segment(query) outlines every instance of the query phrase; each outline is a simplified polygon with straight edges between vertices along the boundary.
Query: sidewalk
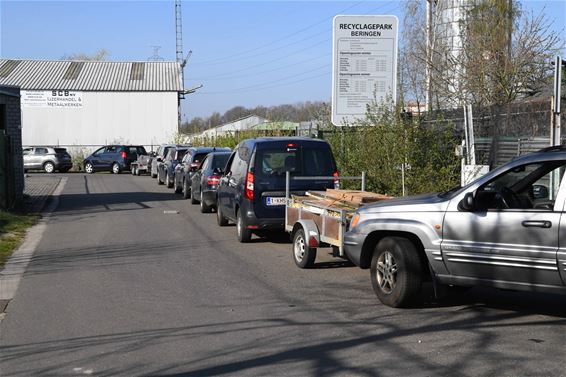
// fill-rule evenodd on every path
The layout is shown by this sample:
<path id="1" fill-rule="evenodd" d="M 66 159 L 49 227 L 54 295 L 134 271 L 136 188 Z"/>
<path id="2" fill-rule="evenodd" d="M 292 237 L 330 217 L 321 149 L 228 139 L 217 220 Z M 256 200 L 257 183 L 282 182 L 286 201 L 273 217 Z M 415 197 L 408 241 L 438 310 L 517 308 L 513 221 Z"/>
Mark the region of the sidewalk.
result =
<path id="1" fill-rule="evenodd" d="M 32 213 L 40 213 L 45 207 L 48 200 L 60 182 L 62 178 L 60 175 L 41 174 L 28 174 L 25 178 L 24 198 L 22 208 L 25 212 Z"/>

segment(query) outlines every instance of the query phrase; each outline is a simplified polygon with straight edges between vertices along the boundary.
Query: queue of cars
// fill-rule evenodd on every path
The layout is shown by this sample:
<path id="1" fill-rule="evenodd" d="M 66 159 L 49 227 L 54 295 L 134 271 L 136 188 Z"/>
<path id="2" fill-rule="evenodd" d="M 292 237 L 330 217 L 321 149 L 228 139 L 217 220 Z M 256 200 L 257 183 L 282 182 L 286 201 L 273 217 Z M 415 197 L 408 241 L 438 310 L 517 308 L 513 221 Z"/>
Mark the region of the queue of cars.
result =
<path id="1" fill-rule="evenodd" d="M 343 243 L 346 257 L 359 267 L 370 269 L 370 282 L 380 302 L 393 307 L 411 306 L 418 297 L 424 282 L 432 282 L 436 293 L 442 287 L 467 287 L 483 285 L 506 289 L 566 294 L 566 220 L 563 215 L 566 210 L 566 146 L 550 148 L 518 158 L 496 169 L 466 186 L 443 193 L 384 200 L 378 203 L 362 205 L 344 226 Z M 241 141 L 234 149 L 180 145 L 162 145 L 154 156 L 149 174 L 157 180 L 200 207 L 202 213 L 215 211 L 219 227 L 235 222 L 237 239 L 243 243 L 251 241 L 252 234 L 285 229 L 286 184 L 291 194 L 304 196 L 306 191 L 334 188 L 339 175 L 329 143 L 321 140 L 296 137 L 267 137 Z M 116 174 L 128 167 L 133 158 L 146 153 L 142 146 L 107 146 L 99 149 L 85 159 L 85 171 L 109 170 Z M 66 170 L 65 157 L 63 150 L 35 147 L 25 151 L 25 156 L 42 155 L 32 164 L 30 156 L 26 168 L 42 168 L 48 172 Z M 318 245 L 303 233 L 301 248 L 306 251 Z M 286 174 L 303 179 L 286 180 Z"/>

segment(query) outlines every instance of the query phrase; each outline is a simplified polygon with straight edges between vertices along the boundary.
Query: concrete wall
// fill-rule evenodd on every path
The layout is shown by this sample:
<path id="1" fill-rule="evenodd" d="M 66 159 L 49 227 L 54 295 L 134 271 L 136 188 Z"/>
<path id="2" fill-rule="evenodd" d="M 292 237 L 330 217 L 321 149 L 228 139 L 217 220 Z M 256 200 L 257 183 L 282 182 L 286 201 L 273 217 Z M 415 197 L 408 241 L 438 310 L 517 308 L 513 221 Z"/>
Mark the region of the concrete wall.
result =
<path id="1" fill-rule="evenodd" d="M 18 205 L 21 201 L 23 197 L 24 183 L 24 177 L 22 151 L 21 124 L 21 116 L 20 107 L 19 88 L 15 87 L 4 87 L 0 86 L 0 104 L 6 105 L 6 125 L 5 134 L 10 137 L 11 149 L 10 153 L 11 158 L 9 162 L 12 166 L 8 166 L 8 183 L 14 195 L 15 202 L 10 204 Z"/>
<path id="2" fill-rule="evenodd" d="M 23 145 L 59 145 L 63 146 L 80 145 L 102 145 L 117 142 L 146 145 L 166 143 L 171 141 L 177 132 L 178 117 L 177 102 L 177 92 L 80 92 L 82 106 L 73 108 L 66 107 L 58 108 L 42 106 L 38 107 L 22 105 L 22 133 Z"/>

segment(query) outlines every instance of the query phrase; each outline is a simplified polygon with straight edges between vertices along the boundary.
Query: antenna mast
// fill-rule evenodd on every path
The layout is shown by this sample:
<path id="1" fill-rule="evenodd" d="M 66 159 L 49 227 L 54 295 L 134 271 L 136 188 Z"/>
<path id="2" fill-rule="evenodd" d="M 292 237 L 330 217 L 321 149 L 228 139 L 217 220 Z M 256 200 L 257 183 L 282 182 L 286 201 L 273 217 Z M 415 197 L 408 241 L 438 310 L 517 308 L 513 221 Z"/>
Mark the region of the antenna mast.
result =
<path id="1" fill-rule="evenodd" d="M 181 0 L 175 0 L 175 14 L 176 36 L 176 59 L 177 63 L 181 64 L 181 74 L 182 86 L 184 89 L 184 70 L 185 62 L 183 56 L 182 30 L 182 21 L 181 4 Z"/>

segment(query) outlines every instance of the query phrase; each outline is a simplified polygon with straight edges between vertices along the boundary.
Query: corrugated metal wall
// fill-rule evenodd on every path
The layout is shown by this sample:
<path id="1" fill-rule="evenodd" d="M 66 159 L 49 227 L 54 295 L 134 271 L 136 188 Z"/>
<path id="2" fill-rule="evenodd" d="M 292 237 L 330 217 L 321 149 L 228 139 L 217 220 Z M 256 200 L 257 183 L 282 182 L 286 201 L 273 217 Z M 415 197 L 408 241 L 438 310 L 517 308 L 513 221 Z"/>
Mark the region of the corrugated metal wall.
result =
<path id="1" fill-rule="evenodd" d="M 82 107 L 74 108 L 28 107 L 22 107 L 22 133 L 23 145 L 102 145 L 115 142 L 148 145 L 170 142 L 173 138 L 177 131 L 178 118 L 177 107 L 177 92 L 86 92 L 82 93 Z"/>

